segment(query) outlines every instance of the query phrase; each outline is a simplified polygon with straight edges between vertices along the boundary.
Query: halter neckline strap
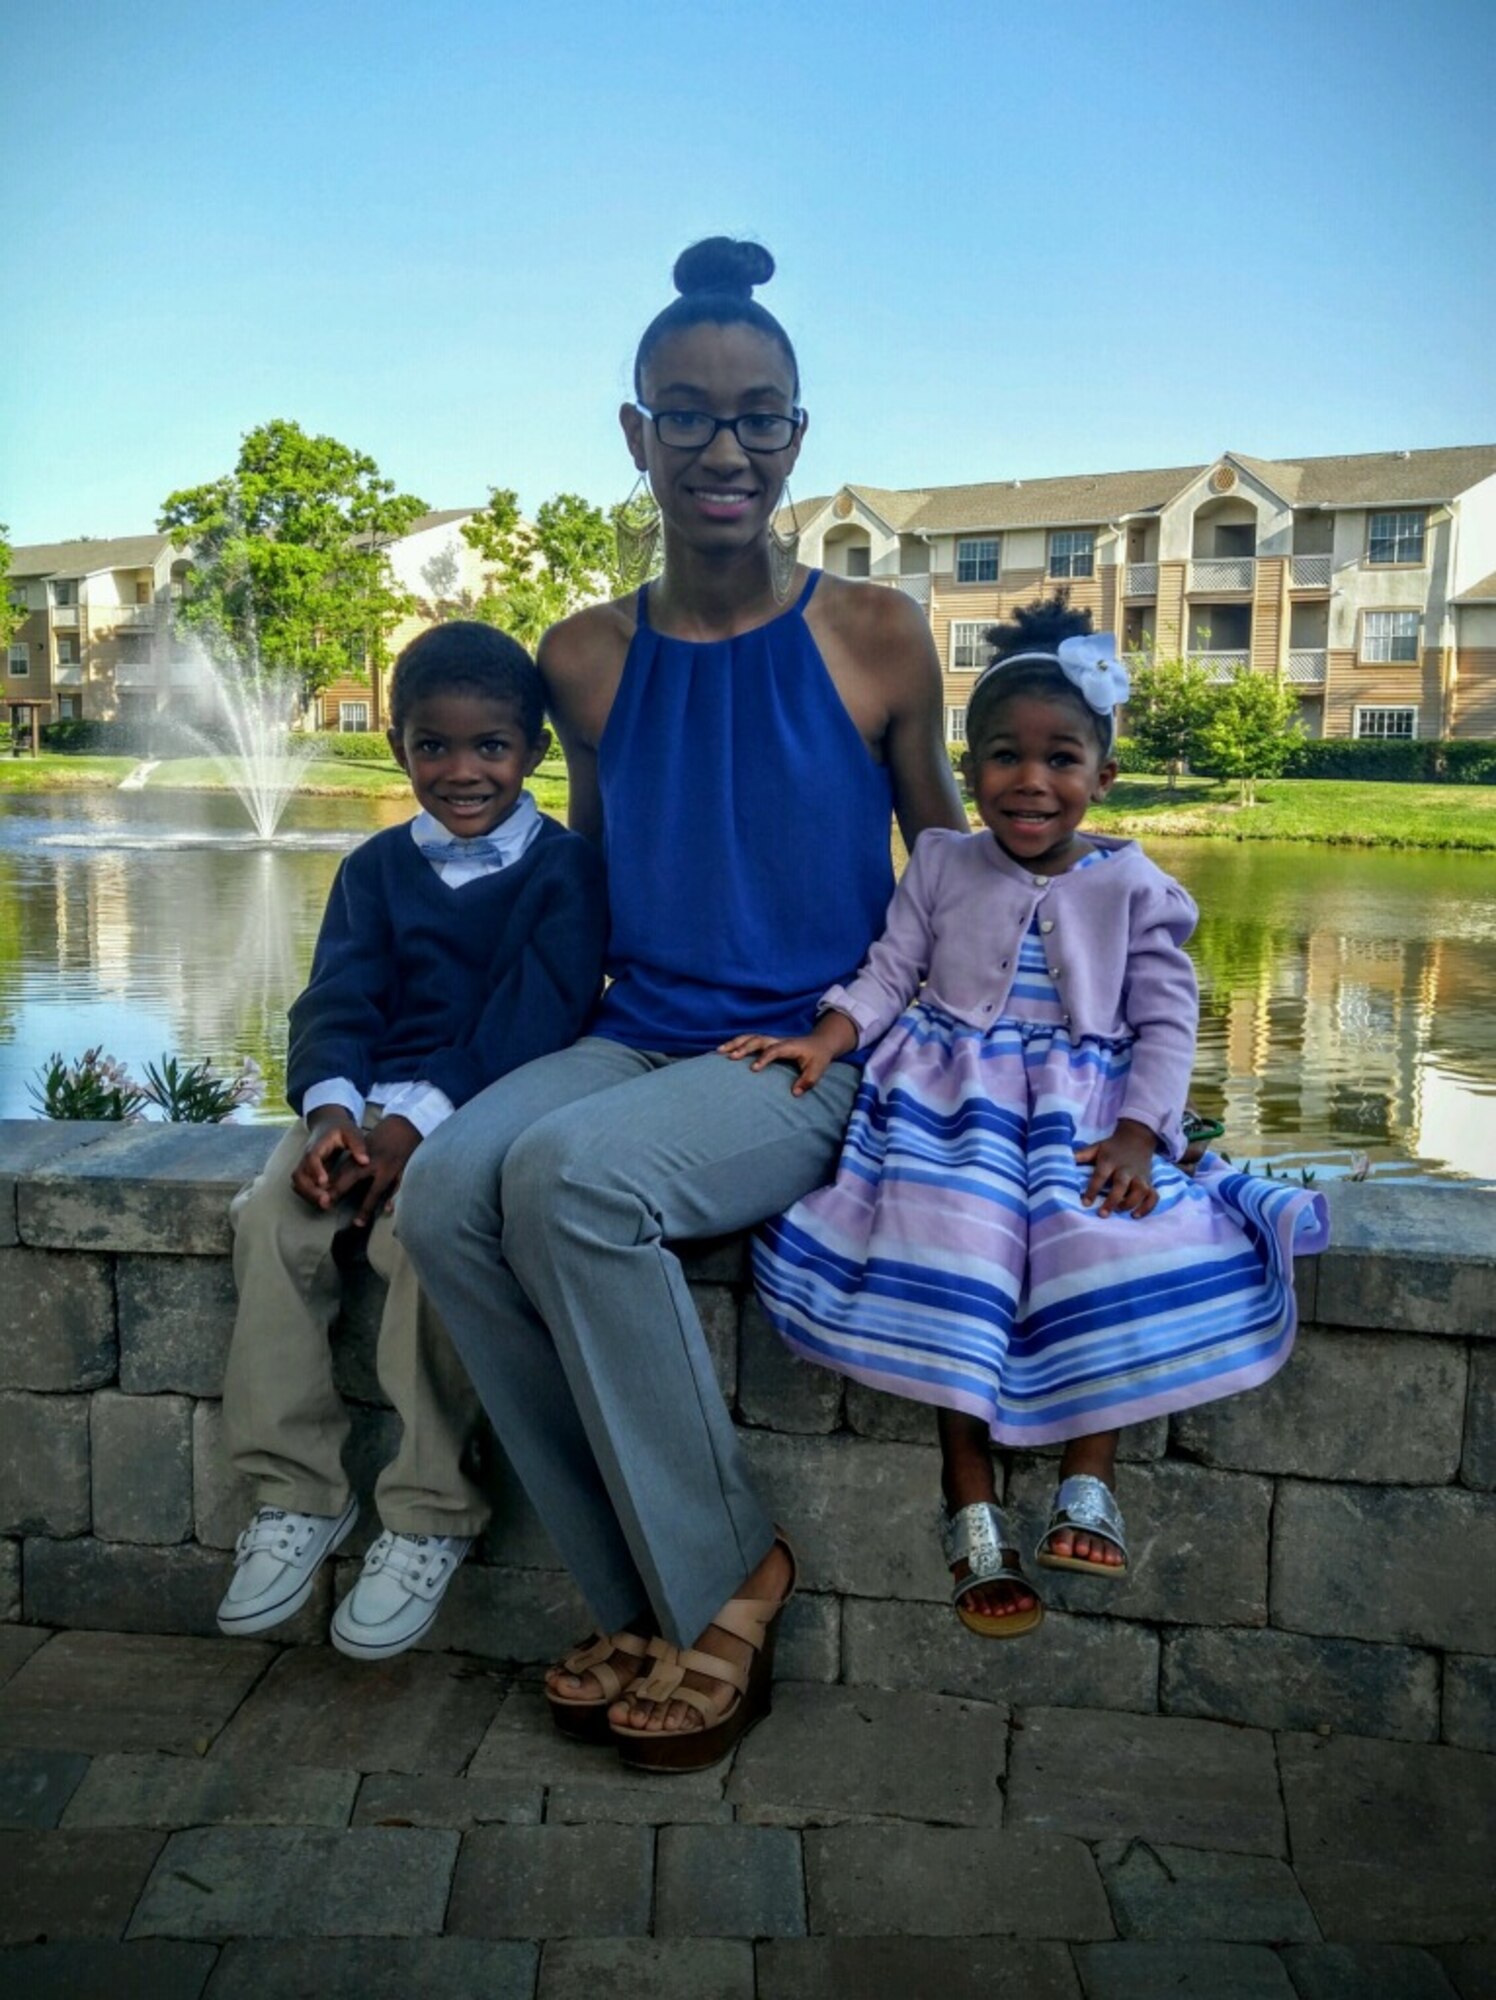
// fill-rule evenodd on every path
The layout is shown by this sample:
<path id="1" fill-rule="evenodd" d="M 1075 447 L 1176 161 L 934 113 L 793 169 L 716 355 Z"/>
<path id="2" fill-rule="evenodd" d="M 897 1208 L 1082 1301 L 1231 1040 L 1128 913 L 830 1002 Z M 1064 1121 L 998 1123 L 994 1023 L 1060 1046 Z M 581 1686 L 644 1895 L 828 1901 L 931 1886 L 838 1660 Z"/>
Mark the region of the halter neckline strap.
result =
<path id="1" fill-rule="evenodd" d="M 778 612 L 763 624 L 721 640 L 698 641 L 677 639 L 667 634 L 657 634 L 678 644 L 716 644 L 731 643 L 736 639 L 748 637 L 773 625 L 783 618 L 797 615 L 803 612 L 820 578 L 821 570 L 812 567 L 808 572 L 805 584 L 795 601 Z M 639 587 L 636 598 L 636 615 L 639 629 L 657 631 L 649 617 L 648 604 L 648 582 Z"/>

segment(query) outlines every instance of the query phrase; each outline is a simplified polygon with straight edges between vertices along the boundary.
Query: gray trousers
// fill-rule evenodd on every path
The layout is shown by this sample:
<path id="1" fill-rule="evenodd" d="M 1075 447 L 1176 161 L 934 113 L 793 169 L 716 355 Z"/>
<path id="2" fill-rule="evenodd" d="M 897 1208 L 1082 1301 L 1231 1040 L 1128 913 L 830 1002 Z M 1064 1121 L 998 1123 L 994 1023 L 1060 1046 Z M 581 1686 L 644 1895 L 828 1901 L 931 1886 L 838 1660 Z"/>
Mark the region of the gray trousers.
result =
<path id="1" fill-rule="evenodd" d="M 831 1177 L 860 1073 L 835 1064 L 813 1092 L 792 1097 L 793 1070 L 781 1064 L 758 1074 L 717 1054 L 675 1060 L 588 1037 L 569 1050 L 534 1061 L 489 1088 L 438 1128 L 410 1161 L 396 1204 L 396 1230 L 461 1356 L 508 1457 L 603 1630 L 623 1629 L 649 1608 L 669 1641 L 691 1644 L 772 1545 L 772 1525 L 753 1491 L 682 1270 L 665 1241 L 728 1234 L 768 1217 Z"/>

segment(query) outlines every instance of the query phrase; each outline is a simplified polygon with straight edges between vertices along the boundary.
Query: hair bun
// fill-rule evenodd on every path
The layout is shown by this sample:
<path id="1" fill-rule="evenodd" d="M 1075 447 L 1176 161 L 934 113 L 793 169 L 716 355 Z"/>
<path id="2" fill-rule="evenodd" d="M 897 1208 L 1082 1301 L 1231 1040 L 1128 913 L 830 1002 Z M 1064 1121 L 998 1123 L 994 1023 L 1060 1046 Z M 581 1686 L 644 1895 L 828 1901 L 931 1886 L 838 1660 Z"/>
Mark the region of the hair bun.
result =
<path id="1" fill-rule="evenodd" d="M 673 278 L 678 292 L 683 295 L 705 293 L 750 299 L 755 286 L 767 283 L 776 271 L 773 257 L 763 246 L 751 241 L 740 241 L 723 236 L 703 240 L 682 252 L 674 265 Z"/>

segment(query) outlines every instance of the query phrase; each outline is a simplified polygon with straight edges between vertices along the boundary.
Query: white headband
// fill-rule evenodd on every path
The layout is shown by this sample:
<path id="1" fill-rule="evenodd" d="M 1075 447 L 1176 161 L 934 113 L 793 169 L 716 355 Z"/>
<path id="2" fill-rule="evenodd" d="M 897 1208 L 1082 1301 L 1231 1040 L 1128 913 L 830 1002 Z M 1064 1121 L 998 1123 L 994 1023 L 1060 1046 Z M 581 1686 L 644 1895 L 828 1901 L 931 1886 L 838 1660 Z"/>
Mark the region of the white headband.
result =
<path id="1" fill-rule="evenodd" d="M 1130 690 L 1129 676 L 1116 652 L 1116 639 L 1110 632 L 1074 636 L 1061 641 L 1054 652 L 1038 650 L 1019 653 L 991 663 L 976 679 L 967 710 L 986 681 L 1021 664 L 1041 662 L 1057 666 L 1093 712 L 1111 722 L 1114 710 L 1127 700 Z"/>

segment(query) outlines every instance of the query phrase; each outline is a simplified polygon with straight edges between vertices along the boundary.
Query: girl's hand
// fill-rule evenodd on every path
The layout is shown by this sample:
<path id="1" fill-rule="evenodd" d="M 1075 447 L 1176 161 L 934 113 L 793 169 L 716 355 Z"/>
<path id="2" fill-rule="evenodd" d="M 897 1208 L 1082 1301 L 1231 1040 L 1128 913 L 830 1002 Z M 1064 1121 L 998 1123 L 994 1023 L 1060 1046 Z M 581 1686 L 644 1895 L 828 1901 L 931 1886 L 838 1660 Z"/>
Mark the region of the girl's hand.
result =
<path id="1" fill-rule="evenodd" d="M 802 1095 L 814 1087 L 833 1060 L 857 1047 L 857 1030 L 850 1018 L 831 1009 L 822 1014 L 810 1036 L 778 1039 L 760 1034 L 743 1034 L 719 1045 L 719 1051 L 735 1061 L 753 1056 L 751 1067 L 756 1073 L 775 1062 L 795 1063 L 800 1073 L 792 1088 L 792 1095 Z"/>
<path id="2" fill-rule="evenodd" d="M 355 1179 L 368 1171 L 369 1159 L 359 1122 L 345 1106 L 327 1105 L 314 1110 L 308 1120 L 309 1135 L 303 1153 L 291 1175 L 292 1188 L 308 1203 L 326 1211 L 341 1197 L 342 1188 L 335 1185 L 345 1179 L 350 1163 L 358 1170 Z M 335 1173 L 329 1173 L 329 1162 L 336 1162 L 340 1154 L 343 1158 Z"/>
<path id="3" fill-rule="evenodd" d="M 1089 1207 L 1100 1194 L 1103 1198 L 1098 1214 L 1105 1217 L 1115 1213 L 1130 1214 L 1139 1219 L 1151 1213 L 1158 1203 L 1158 1192 L 1151 1184 L 1151 1171 L 1158 1135 L 1138 1121 L 1123 1119 L 1109 1138 L 1076 1150 L 1077 1163 L 1094 1168 L 1081 1201 Z"/>

